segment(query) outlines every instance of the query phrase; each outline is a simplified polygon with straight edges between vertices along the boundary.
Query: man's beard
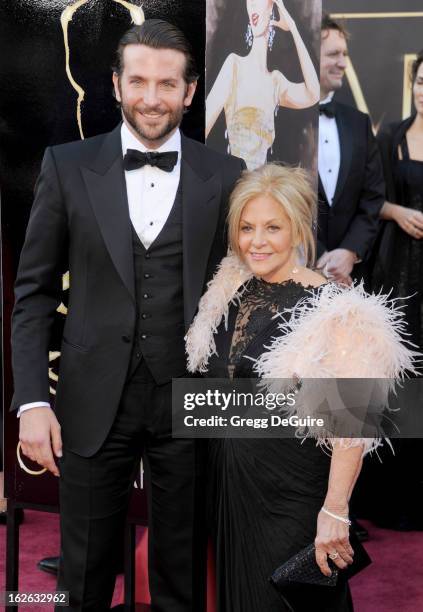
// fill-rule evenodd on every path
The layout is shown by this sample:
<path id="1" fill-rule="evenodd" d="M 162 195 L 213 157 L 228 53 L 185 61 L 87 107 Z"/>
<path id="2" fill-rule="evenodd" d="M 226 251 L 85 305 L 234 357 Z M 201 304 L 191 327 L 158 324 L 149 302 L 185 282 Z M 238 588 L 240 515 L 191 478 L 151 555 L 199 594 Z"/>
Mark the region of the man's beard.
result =
<path id="1" fill-rule="evenodd" d="M 163 140 L 177 128 L 178 128 L 182 120 L 185 108 L 183 105 L 172 112 L 167 112 L 167 122 L 159 128 L 159 126 L 146 129 L 136 121 L 137 110 L 136 112 L 122 101 L 121 106 L 122 112 L 127 122 L 140 137 L 145 140 L 152 143 Z M 150 112 L 154 112 L 153 108 Z"/>

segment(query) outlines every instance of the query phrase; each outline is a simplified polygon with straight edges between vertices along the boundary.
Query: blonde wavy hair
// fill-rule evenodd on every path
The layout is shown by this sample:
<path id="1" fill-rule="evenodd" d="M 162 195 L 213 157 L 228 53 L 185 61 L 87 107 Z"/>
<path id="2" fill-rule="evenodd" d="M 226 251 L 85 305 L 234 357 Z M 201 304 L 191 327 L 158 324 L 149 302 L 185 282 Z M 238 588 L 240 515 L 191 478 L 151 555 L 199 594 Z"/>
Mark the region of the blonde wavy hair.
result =
<path id="1" fill-rule="evenodd" d="M 298 167 L 289 167 L 274 163 L 268 163 L 252 171 L 245 171 L 237 183 L 230 197 L 228 219 L 228 237 L 231 250 L 239 256 L 241 255 L 238 243 L 240 222 L 243 210 L 247 203 L 257 197 L 265 195 L 271 196 L 282 208 L 290 220 L 291 226 L 293 246 L 302 249 L 305 260 L 310 267 L 314 265 L 316 252 L 314 230 L 316 220 L 317 208 L 315 191 L 312 187 L 308 172 Z"/>

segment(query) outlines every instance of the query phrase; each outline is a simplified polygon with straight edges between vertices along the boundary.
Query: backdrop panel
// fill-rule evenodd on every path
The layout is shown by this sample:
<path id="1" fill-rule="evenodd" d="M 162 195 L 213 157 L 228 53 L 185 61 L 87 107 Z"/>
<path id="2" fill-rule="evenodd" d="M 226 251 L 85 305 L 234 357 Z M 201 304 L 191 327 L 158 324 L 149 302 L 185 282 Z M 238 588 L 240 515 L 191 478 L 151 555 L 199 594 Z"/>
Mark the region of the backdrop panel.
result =
<path id="1" fill-rule="evenodd" d="M 299 30 L 300 43 L 290 32 L 272 25 L 268 48 L 260 48 L 263 37 L 261 32 L 257 32 L 266 10 L 266 3 L 257 3 L 257 8 L 249 8 L 258 12 L 249 15 L 246 0 L 207 0 L 206 90 L 207 94 L 207 144 L 219 151 L 232 153 L 244 158 L 250 170 L 267 161 L 278 160 L 315 169 L 316 144 L 318 84 L 315 88 L 317 97 L 300 109 L 296 108 L 299 102 L 298 98 L 280 100 L 277 89 L 280 79 L 298 83 L 307 82 L 307 59 L 311 59 L 317 74 L 320 42 L 321 0 L 275 0 L 271 17 L 277 21 L 284 16 L 284 8 Z"/>

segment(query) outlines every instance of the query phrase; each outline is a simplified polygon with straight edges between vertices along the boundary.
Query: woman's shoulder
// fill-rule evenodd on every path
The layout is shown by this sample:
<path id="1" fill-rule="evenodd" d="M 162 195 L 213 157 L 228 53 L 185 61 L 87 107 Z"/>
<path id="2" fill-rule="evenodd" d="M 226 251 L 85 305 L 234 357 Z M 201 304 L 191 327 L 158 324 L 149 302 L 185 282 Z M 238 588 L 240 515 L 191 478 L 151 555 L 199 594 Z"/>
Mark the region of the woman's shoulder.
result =
<path id="1" fill-rule="evenodd" d="M 410 127 L 414 120 L 413 115 L 403 120 L 392 122 L 381 127 L 377 134 L 377 139 L 379 143 L 383 143 L 401 140 L 404 135 Z"/>
<path id="2" fill-rule="evenodd" d="M 318 292 L 312 291 L 292 309 L 291 317 L 281 323 L 281 334 L 269 348 L 268 357 L 264 356 L 258 370 L 259 375 L 268 378 L 287 378 L 291 370 L 306 378 L 332 377 L 395 378 L 402 376 L 405 371 L 412 372 L 417 354 L 407 346 L 406 326 L 401 306 L 387 295 L 368 293 L 364 290 L 363 285 L 343 286 L 332 283 L 325 283 Z"/>
<path id="3" fill-rule="evenodd" d="M 296 277 L 296 281 L 302 285 L 306 288 L 312 287 L 317 288 L 327 283 L 326 278 L 319 272 L 312 270 L 308 268 L 301 268 Z"/>
<path id="4" fill-rule="evenodd" d="M 233 67 L 234 66 L 240 66 L 245 61 L 246 57 L 244 56 L 239 55 L 233 52 L 231 52 L 227 57 L 225 61 Z"/>
<path id="5" fill-rule="evenodd" d="M 320 282 L 314 277 L 315 284 L 309 283 L 307 287 L 304 283 L 306 295 L 296 306 L 290 324 L 292 329 L 307 328 L 323 331 L 323 329 L 331 330 L 331 336 L 337 330 L 342 334 L 346 331 L 360 330 L 360 333 L 370 337 L 379 332 L 390 335 L 394 329 L 401 333 L 404 325 L 403 304 L 390 299 L 390 295 L 369 293 L 364 289 L 363 283 L 355 284 L 349 286 L 330 282 Z"/>
<path id="6" fill-rule="evenodd" d="M 222 65 L 221 70 L 225 75 L 232 75 L 234 69 L 239 65 L 239 61 L 243 58 L 234 53 L 229 53 Z"/>
<path id="7" fill-rule="evenodd" d="M 235 53 L 231 53 L 231 64 L 234 70 L 241 73 L 241 77 L 248 79 L 251 75 L 252 71 L 256 71 L 256 68 L 251 59 L 250 54 L 244 55 L 239 55 Z"/>

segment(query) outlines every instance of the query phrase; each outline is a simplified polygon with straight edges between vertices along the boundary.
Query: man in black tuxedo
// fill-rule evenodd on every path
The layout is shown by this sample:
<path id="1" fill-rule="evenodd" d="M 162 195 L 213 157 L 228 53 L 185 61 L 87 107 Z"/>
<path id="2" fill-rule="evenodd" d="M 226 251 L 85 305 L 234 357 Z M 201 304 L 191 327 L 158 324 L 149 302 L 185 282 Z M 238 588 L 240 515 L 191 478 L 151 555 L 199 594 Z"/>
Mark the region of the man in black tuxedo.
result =
<path id="1" fill-rule="evenodd" d="M 224 228 L 229 193 L 245 166 L 240 159 L 221 155 L 181 135 L 179 128 L 183 113 L 190 105 L 198 82 L 190 46 L 179 29 L 161 20 L 149 20 L 128 30 L 119 43 L 113 77 L 115 95 L 122 108 L 123 123 L 108 134 L 46 149 L 18 271 L 13 327 L 14 407 L 20 410 L 20 437 L 23 453 L 59 476 L 63 562 L 59 577 L 59 589 L 70 591 L 70 610 L 108 610 L 113 592 L 116 560 L 122 544 L 123 528 L 134 475 L 142 455 L 147 476 L 149 499 L 149 567 L 152 608 L 158 612 L 197 612 L 203 610 L 204 594 L 200 572 L 205 551 L 199 547 L 200 515 L 195 512 L 201 484 L 198 478 L 201 465 L 196 441 L 171 438 L 171 379 L 186 375 L 184 335 L 192 320 L 205 285 L 227 250 Z M 69 307 L 64 330 L 55 412 L 49 407 L 48 350 L 54 313 L 60 302 L 62 272 L 70 269 Z"/>
<path id="2" fill-rule="evenodd" d="M 369 258 L 377 234 L 379 212 L 384 202 L 384 188 L 383 173 L 378 149 L 368 115 L 346 105 L 333 101 L 333 94 L 342 87 L 348 53 L 347 46 L 347 33 L 342 26 L 325 14 L 322 23 L 320 78 L 321 91 L 318 158 L 319 176 L 318 248 L 318 265 L 327 277 L 339 282 L 351 283 L 352 277 L 359 278 L 364 274 L 365 264 L 357 265 Z"/>

